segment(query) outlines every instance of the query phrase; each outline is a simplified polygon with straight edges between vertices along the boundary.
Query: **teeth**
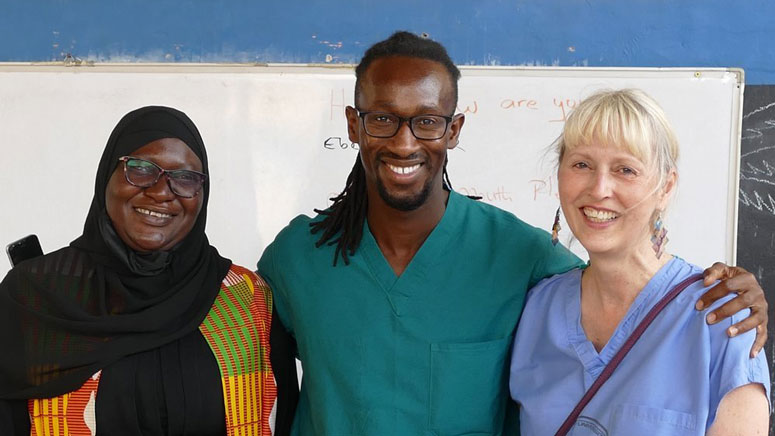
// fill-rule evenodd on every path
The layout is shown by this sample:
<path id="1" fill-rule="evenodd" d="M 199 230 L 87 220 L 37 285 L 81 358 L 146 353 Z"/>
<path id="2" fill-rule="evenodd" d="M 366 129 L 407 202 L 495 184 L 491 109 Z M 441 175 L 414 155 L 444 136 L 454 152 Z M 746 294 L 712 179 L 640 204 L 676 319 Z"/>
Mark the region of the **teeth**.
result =
<path id="1" fill-rule="evenodd" d="M 605 211 L 595 209 L 590 207 L 586 207 L 582 209 L 585 215 L 585 216 L 594 222 L 603 222 L 612 220 L 617 218 L 618 216 L 615 212 Z"/>
<path id="2" fill-rule="evenodd" d="M 141 208 L 136 208 L 135 210 L 140 213 L 155 217 L 164 218 L 168 218 L 172 216 L 169 214 L 161 213 Z"/>
<path id="3" fill-rule="evenodd" d="M 389 168 L 394 172 L 398 174 L 409 174 L 414 172 L 419 169 L 421 165 L 420 164 L 416 164 L 411 166 L 406 167 L 391 165 L 392 164 L 387 164 L 388 168 Z"/>

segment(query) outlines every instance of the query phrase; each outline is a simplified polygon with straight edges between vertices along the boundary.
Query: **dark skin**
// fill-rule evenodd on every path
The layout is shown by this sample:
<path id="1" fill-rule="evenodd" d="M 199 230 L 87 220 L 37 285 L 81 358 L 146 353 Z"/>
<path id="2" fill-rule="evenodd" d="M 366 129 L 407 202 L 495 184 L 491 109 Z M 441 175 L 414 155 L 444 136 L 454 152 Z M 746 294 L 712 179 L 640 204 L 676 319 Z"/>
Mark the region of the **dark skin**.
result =
<path id="1" fill-rule="evenodd" d="M 696 309 L 701 310 L 721 298 L 732 292 L 739 295 L 708 314 L 706 318 L 709 324 L 714 324 L 746 308 L 750 308 L 752 315 L 727 329 L 728 336 L 733 337 L 738 334 L 756 328 L 756 338 L 750 352 L 750 357 L 755 357 L 761 350 L 767 340 L 768 306 L 763 291 L 753 274 L 740 267 L 729 266 L 718 261 L 704 271 L 704 285 L 708 286 L 717 280 L 724 280 L 706 292 L 696 304 Z"/>
<path id="2" fill-rule="evenodd" d="M 171 191 L 166 176 L 160 177 L 156 184 L 147 188 L 136 187 L 128 183 L 124 175 L 123 164 L 119 164 L 109 180 L 106 190 L 106 210 L 118 235 L 128 247 L 137 252 L 144 253 L 169 250 L 183 240 L 193 227 L 203 203 L 203 198 L 200 194 L 192 198 L 179 197 Z M 180 169 L 202 171 L 202 163 L 193 151 L 183 142 L 176 138 L 164 138 L 149 143 L 134 151 L 131 155 L 153 162 L 165 169 L 174 170 Z"/>
<path id="3" fill-rule="evenodd" d="M 396 135 L 390 138 L 375 138 L 367 135 L 356 110 L 348 106 L 346 113 L 350 140 L 360 144 L 360 154 L 366 175 L 368 202 L 368 224 L 383 254 L 397 276 L 401 274 L 444 214 L 449 193 L 443 189 L 442 172 L 447 150 L 454 148 L 464 121 L 463 115 L 455 116 L 443 137 L 436 140 L 419 140 L 412 133 L 407 123 L 403 123 Z M 447 116 L 455 111 L 452 79 L 441 64 L 429 60 L 395 56 L 378 59 L 369 68 L 362 79 L 357 105 L 360 110 L 386 112 L 405 117 L 430 114 Z M 401 202 L 422 202 L 413 210 L 399 210 L 394 205 Z M 406 174 L 396 172 L 396 168 L 403 168 Z M 383 193 L 379 192 L 381 183 Z"/>
<path id="4" fill-rule="evenodd" d="M 400 276 L 444 214 L 449 193 L 443 189 L 442 170 L 447 151 L 456 146 L 464 121 L 462 113 L 455 116 L 443 138 L 433 141 L 417 140 L 404 122 L 393 138 L 375 138 L 367 135 L 356 109 L 349 106 L 346 110 L 349 139 L 360 144 L 360 153 L 366 175 L 368 202 L 367 214 L 369 227 L 380 249 L 396 275 Z M 428 60 L 399 56 L 379 58 L 371 64 L 362 78 L 357 107 L 362 111 L 388 112 L 404 117 L 426 114 L 448 115 L 454 112 L 455 106 L 452 77 L 440 63 Z M 706 287 L 718 280 L 723 280 L 704 294 L 695 307 L 700 310 L 730 293 L 737 293 L 736 297 L 707 315 L 708 323 L 713 324 L 746 308 L 751 308 L 751 316 L 727 329 L 730 337 L 755 328 L 757 335 L 750 353 L 752 357 L 759 353 L 767 340 L 768 306 L 762 289 L 752 274 L 742 268 L 717 263 L 704 271 Z M 401 210 L 390 200 L 415 198 L 427 183 L 429 188 L 427 196 L 419 206 L 411 210 Z M 419 168 L 408 177 L 395 175 L 390 166 L 411 167 L 418 164 Z"/>

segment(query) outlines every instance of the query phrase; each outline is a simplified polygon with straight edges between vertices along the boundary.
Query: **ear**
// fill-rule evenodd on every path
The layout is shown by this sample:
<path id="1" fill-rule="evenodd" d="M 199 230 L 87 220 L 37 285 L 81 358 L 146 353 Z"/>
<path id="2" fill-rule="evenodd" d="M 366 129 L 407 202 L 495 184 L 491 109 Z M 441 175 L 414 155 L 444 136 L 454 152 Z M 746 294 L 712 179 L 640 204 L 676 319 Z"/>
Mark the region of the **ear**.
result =
<path id="1" fill-rule="evenodd" d="M 664 210 L 668 205 L 677 185 L 678 175 L 674 168 L 667 177 L 663 186 L 659 203 L 660 210 Z"/>
<path id="2" fill-rule="evenodd" d="M 459 140 L 459 136 L 465 121 L 465 114 L 458 114 L 454 115 L 449 127 L 450 134 L 447 146 L 447 149 L 451 149 L 455 148 L 458 144 Z"/>
<path id="3" fill-rule="evenodd" d="M 360 118 L 356 109 L 351 106 L 347 106 L 345 110 L 345 115 L 347 120 L 348 128 L 348 136 L 351 143 L 360 143 Z"/>

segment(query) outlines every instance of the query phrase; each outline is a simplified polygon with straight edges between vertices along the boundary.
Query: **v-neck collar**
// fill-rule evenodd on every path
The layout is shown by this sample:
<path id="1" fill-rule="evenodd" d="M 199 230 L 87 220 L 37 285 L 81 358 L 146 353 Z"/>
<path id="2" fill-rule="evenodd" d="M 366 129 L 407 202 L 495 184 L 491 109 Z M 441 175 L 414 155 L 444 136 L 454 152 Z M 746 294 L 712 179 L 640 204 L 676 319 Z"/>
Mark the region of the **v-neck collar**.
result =
<path id="1" fill-rule="evenodd" d="M 644 315 L 644 312 L 649 310 L 661 295 L 656 295 L 666 293 L 664 287 L 675 274 L 674 270 L 681 267 L 679 259 L 675 257 L 659 269 L 655 275 L 649 280 L 633 302 L 604 347 L 598 353 L 591 341 L 587 337 L 581 323 L 581 285 L 582 269 L 574 270 L 570 285 L 574 291 L 565 293 L 565 307 L 568 339 L 571 346 L 576 352 L 586 371 L 595 379 L 621 348 Z"/>
<path id="2" fill-rule="evenodd" d="M 444 214 L 413 257 L 401 275 L 397 276 L 381 251 L 368 225 L 368 221 L 365 222 L 361 244 L 361 250 L 365 261 L 373 275 L 385 292 L 389 293 L 399 284 L 408 280 L 423 280 L 427 275 L 429 270 L 438 262 L 448 245 L 453 239 L 463 208 L 461 203 L 464 199 L 454 191 L 450 191 Z"/>

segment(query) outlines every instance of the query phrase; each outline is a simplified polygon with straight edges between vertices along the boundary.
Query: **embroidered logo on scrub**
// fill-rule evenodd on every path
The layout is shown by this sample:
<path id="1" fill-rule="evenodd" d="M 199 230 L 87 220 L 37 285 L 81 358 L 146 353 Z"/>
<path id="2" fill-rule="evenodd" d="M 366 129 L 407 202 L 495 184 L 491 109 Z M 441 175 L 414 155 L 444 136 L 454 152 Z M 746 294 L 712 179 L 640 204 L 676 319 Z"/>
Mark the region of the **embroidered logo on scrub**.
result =
<path id="1" fill-rule="evenodd" d="M 609 434 L 606 428 L 602 426 L 599 422 L 592 418 L 581 416 L 577 420 L 575 426 L 570 434 L 574 436 L 584 436 L 588 435 L 601 436 L 608 436 Z"/>

